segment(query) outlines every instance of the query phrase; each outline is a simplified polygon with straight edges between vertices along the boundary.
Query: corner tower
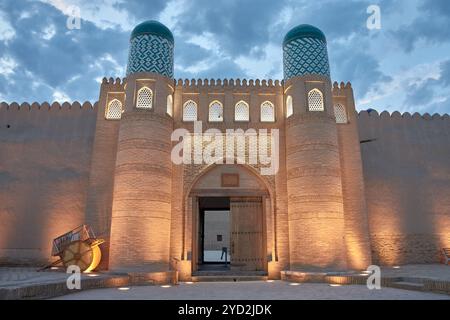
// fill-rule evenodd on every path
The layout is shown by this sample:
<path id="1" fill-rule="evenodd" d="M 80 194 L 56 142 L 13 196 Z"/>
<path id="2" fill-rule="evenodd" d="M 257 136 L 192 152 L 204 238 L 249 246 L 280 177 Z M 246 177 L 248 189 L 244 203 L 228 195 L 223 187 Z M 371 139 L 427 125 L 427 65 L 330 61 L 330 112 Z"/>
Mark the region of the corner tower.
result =
<path id="1" fill-rule="evenodd" d="M 115 174 L 111 227 L 110 260 L 110 269 L 120 269 L 138 266 L 150 271 L 168 271 L 169 265 L 171 210 L 171 187 L 172 165 L 170 157 L 171 151 L 170 137 L 173 129 L 172 112 L 173 90 L 173 62 L 174 38 L 169 29 L 157 21 L 147 21 L 136 26 L 131 35 L 125 94 L 125 104 L 120 122 Z"/>
<path id="2" fill-rule="evenodd" d="M 290 256 L 291 269 L 301 268 L 338 270 L 347 268 L 346 249 L 344 239 L 344 216 L 341 171 L 337 130 L 332 101 L 332 91 L 326 39 L 321 30 L 309 25 L 300 25 L 288 32 L 283 41 L 283 56 L 285 87 L 285 97 L 287 113 L 286 132 L 286 151 Z"/>

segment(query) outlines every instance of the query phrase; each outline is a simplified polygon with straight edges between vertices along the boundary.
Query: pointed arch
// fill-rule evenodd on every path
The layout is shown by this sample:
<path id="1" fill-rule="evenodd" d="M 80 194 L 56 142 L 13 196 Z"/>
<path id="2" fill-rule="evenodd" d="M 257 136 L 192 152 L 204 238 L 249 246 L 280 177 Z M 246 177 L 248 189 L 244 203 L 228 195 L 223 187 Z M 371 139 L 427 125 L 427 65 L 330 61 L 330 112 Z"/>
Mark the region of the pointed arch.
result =
<path id="1" fill-rule="evenodd" d="M 266 101 L 262 103 L 260 109 L 260 114 L 261 122 L 274 122 L 275 120 L 275 109 L 273 103 L 269 101 Z"/>
<path id="2" fill-rule="evenodd" d="M 223 106 L 221 102 L 217 100 L 215 100 L 211 102 L 209 106 L 208 119 L 209 122 L 223 122 Z"/>
<path id="3" fill-rule="evenodd" d="M 173 99 L 172 95 L 168 95 L 167 98 L 167 104 L 166 108 L 167 107 L 166 111 L 168 115 L 172 117 L 173 115 Z"/>
<path id="4" fill-rule="evenodd" d="M 336 123 L 341 124 L 346 124 L 348 123 L 348 119 L 346 111 L 346 108 L 341 104 L 338 104 L 334 105 L 334 112 L 336 120 Z"/>
<path id="5" fill-rule="evenodd" d="M 288 118 L 293 115 L 293 103 L 292 96 L 290 95 L 288 95 L 286 99 L 286 118 Z"/>
<path id="6" fill-rule="evenodd" d="M 308 110 L 311 111 L 324 111 L 324 104 L 323 95 L 321 91 L 316 88 L 315 88 L 308 92 Z"/>
<path id="7" fill-rule="evenodd" d="M 152 108 L 153 100 L 153 93 L 151 89 L 147 87 L 142 87 L 142 88 L 138 90 L 136 108 L 141 109 L 150 109 Z"/>
<path id="8" fill-rule="evenodd" d="M 249 104 L 242 100 L 238 102 L 237 102 L 235 106 L 235 121 L 246 122 L 250 121 L 249 120 Z"/>
<path id="9" fill-rule="evenodd" d="M 197 121 L 197 105 L 193 100 L 189 100 L 185 102 L 183 106 L 183 121 L 191 122 L 192 121 Z"/>
<path id="10" fill-rule="evenodd" d="M 106 109 L 105 114 L 105 118 L 108 120 L 117 120 L 121 119 L 122 111 L 122 103 L 117 99 L 112 99 L 114 100 L 110 101 Z"/>

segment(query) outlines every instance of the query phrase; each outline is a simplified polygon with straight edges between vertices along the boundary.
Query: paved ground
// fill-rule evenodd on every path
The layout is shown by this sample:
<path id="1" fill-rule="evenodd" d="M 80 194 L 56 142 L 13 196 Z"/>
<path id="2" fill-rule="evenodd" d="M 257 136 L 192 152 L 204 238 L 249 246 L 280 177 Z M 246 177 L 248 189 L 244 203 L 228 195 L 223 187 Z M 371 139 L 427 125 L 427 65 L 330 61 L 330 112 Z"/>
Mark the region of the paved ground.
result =
<path id="1" fill-rule="evenodd" d="M 183 284 L 169 288 L 153 287 L 133 287 L 127 291 L 121 291 L 117 289 L 101 289 L 81 292 L 62 297 L 66 299 L 449 299 L 450 296 L 387 288 L 377 291 L 371 291 L 362 286 L 329 287 L 325 284 L 302 284 L 298 286 L 291 286 L 287 283 L 283 282 L 268 283 L 264 282 L 250 282 L 246 283 L 209 283 Z M 10 268 L 0 267 L 0 288 L 26 287 L 49 283 L 64 283 L 68 275 L 62 270 L 56 271 L 36 272 L 36 268 Z M 388 267 L 382 267 L 382 277 L 414 277 L 424 279 L 435 279 L 443 281 L 450 281 L 450 266 L 435 264 L 433 265 L 407 265 L 396 268 Z M 82 278 L 86 279 L 92 276 L 96 276 L 100 279 L 111 277 L 111 274 L 82 275 Z"/>
<path id="2" fill-rule="evenodd" d="M 4 267 L 0 267 L 0 287 L 9 286 L 27 285 L 55 281 L 65 281 L 67 278 L 67 274 L 62 270 L 48 270 L 44 272 L 36 272 L 37 268 L 24 268 Z M 446 266 L 442 264 L 424 264 L 420 265 L 411 265 L 399 266 L 398 268 L 386 267 L 382 267 L 382 277 L 417 277 L 431 279 L 437 279 L 443 281 L 450 281 L 450 266 Z"/>
<path id="3" fill-rule="evenodd" d="M 41 272 L 37 272 L 38 268 L 24 267 L 25 268 L 17 267 L 2 267 L 0 270 L 0 287 L 17 286 L 25 285 L 29 285 L 59 281 L 63 282 L 67 279 L 67 275 L 64 271 L 60 270 L 49 270 Z"/>
<path id="4" fill-rule="evenodd" d="M 399 266 L 395 268 L 391 267 L 382 267 L 381 269 L 382 277 L 418 277 L 422 278 L 438 280 L 443 281 L 450 281 L 450 266 L 445 265 L 441 264 L 421 264 L 417 265 L 409 265 Z"/>
<path id="5" fill-rule="evenodd" d="M 54 299 L 73 300 L 106 299 L 125 300 L 129 299 L 154 300 L 178 299 L 183 300 L 209 300 L 214 299 L 237 300 L 306 300 L 311 299 L 362 300 L 395 300 L 399 299 L 406 300 L 416 300 L 420 299 L 429 300 L 450 300 L 450 296 L 431 293 L 426 293 L 388 288 L 383 288 L 379 290 L 369 290 L 364 286 L 358 286 L 354 285 L 348 286 L 332 287 L 326 284 L 302 284 L 294 286 L 287 282 L 277 281 L 273 282 L 224 282 L 196 283 L 192 284 L 182 283 L 176 286 L 167 287 L 153 286 L 143 286 L 131 287 L 127 290 L 113 289 L 100 289 L 83 291 L 56 298 Z"/>

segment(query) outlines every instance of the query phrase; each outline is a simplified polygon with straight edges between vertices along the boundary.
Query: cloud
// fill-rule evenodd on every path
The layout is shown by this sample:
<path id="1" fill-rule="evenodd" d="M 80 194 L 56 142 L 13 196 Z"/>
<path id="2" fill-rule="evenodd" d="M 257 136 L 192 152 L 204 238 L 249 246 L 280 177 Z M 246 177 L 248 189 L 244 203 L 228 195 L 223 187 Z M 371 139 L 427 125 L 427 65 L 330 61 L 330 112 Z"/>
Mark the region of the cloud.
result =
<path id="1" fill-rule="evenodd" d="M 413 19 L 412 23 L 404 25 L 391 32 L 392 35 L 406 52 L 412 52 L 421 40 L 430 45 L 434 45 L 450 41 L 450 2 L 447 0 L 421 0 L 418 9 L 419 15 Z"/>
<path id="2" fill-rule="evenodd" d="M 447 61 L 443 61 L 440 66 L 441 72 L 440 76 L 441 84 L 444 86 L 449 87 L 450 85 L 450 60 L 445 60 Z"/>
<path id="3" fill-rule="evenodd" d="M 3 56 L 5 57 L 0 57 L 0 75 L 4 76 L 7 80 L 8 79 L 10 75 L 14 74 L 14 71 L 18 66 L 17 62 L 12 58 L 7 56 Z"/>
<path id="4" fill-rule="evenodd" d="M 171 29 L 175 37 L 175 77 L 180 78 L 282 78 L 282 39 L 289 29 L 299 24 L 308 23 L 318 26 L 327 36 L 332 78 L 339 81 L 351 81 L 359 104 L 364 108 L 375 103 L 383 109 L 449 110 L 450 84 L 450 62 L 446 53 L 450 48 L 450 0 L 376 0 L 321 1 L 293 0 L 249 0 L 245 1 L 175 0 L 128 1 L 120 0 L 1 0 L 0 8 L 0 98 L 10 101 L 42 101 L 54 99 L 97 100 L 100 78 L 124 76 L 127 60 L 130 32 L 137 23 L 150 19 L 159 20 Z M 382 14 L 382 29 L 377 31 L 366 29 L 367 7 L 372 4 L 379 4 Z M 72 5 L 79 6 L 81 17 L 81 29 L 68 30 L 66 24 Z"/>
<path id="5" fill-rule="evenodd" d="M 210 34 L 219 43 L 221 52 L 226 55 L 234 57 L 248 53 L 252 48 L 270 40 L 273 32 L 270 27 L 277 21 L 277 14 L 283 7 L 285 1 L 257 0 L 250 0 L 245 2 L 233 0 L 229 1 L 218 1 L 213 3 L 209 0 L 187 1 L 185 10 L 178 18 L 175 28 L 175 30 L 180 30 L 180 34 L 184 37 L 190 37 L 203 34 Z"/>
<path id="6" fill-rule="evenodd" d="M 87 0 L 38 0 L 53 7 L 66 17 L 65 20 L 67 20 L 67 17 L 71 16 L 78 11 L 81 17 L 82 21 L 90 22 L 100 29 L 103 30 L 112 28 L 113 29 L 119 28 L 123 31 L 128 31 L 134 26 L 135 22 L 126 10 L 122 10 L 121 5 L 122 1 L 118 0 L 99 0 L 95 1 Z"/>
<path id="7" fill-rule="evenodd" d="M 57 90 L 55 90 L 53 94 L 53 100 L 56 101 L 71 101 L 71 98 L 65 93 L 61 91 Z"/>
<path id="8" fill-rule="evenodd" d="M 124 76 L 124 72 L 128 51 L 129 32 L 122 31 L 121 28 L 100 30 L 93 22 L 83 21 L 80 29 L 68 30 L 66 24 L 67 17 L 62 14 L 61 10 L 51 5 L 39 2 L 19 2 L 5 1 L 0 4 L 0 10 L 8 13 L 8 18 L 17 35 L 8 42 L 7 46 L 0 43 L 0 49 L 8 53 L 8 59 L 2 61 L 3 69 L 7 68 L 11 81 L 5 84 L 0 88 L 2 97 L 10 101 L 21 99 L 30 101 L 38 99 L 42 101 L 47 100 L 55 96 L 63 98 L 69 96 L 80 101 L 97 99 L 99 87 L 96 78 L 105 76 L 110 77 Z M 69 82 L 75 75 L 81 75 L 77 81 Z M 67 92 L 71 94 L 60 95 L 59 92 Z M 27 12 L 24 18 L 23 12 Z M 15 60 L 15 64 L 10 63 Z"/>
<path id="9" fill-rule="evenodd" d="M 438 81 L 434 79 L 428 79 L 420 84 L 413 84 L 407 87 L 407 93 L 404 105 L 418 106 L 422 106 L 426 105 L 430 103 L 434 96 L 434 89 Z"/>
<path id="10" fill-rule="evenodd" d="M 330 45 L 330 61 L 332 77 L 338 81 L 349 81 L 352 83 L 357 100 L 365 96 L 370 92 L 374 93 L 378 92 L 383 85 L 392 81 L 392 77 L 384 72 L 378 60 L 366 49 L 370 47 L 367 40 L 356 37 L 341 43 L 337 42 Z"/>

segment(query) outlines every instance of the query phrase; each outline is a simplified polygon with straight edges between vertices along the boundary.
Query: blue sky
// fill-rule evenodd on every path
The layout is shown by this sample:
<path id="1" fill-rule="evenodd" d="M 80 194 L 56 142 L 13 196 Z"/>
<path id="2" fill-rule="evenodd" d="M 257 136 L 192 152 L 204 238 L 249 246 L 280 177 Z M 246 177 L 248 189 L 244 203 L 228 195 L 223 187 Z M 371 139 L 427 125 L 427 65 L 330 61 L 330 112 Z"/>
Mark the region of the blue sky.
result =
<path id="1" fill-rule="evenodd" d="M 357 101 L 357 108 L 407 112 L 450 113 L 450 1 L 446 0 L 322 0 L 239 0 L 96 0 L 1 0 L 0 5 L 0 101 L 13 102 L 76 101 L 97 101 L 99 91 L 99 83 L 103 77 L 123 77 L 126 69 L 129 35 L 135 25 L 147 19 L 159 20 L 171 29 L 175 38 L 175 78 L 237 78 L 282 79 L 282 38 L 291 28 L 299 24 L 308 23 L 319 27 L 327 35 L 332 77 L 333 81 L 352 83 Z M 366 8 L 371 5 L 378 5 L 381 10 L 381 30 L 370 30 L 365 26 L 369 15 Z M 79 6 L 81 17 L 81 29 L 67 29 L 69 9 L 73 5 Z"/>

